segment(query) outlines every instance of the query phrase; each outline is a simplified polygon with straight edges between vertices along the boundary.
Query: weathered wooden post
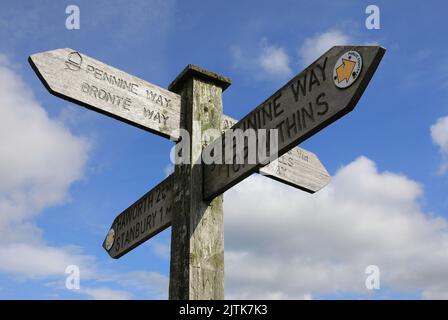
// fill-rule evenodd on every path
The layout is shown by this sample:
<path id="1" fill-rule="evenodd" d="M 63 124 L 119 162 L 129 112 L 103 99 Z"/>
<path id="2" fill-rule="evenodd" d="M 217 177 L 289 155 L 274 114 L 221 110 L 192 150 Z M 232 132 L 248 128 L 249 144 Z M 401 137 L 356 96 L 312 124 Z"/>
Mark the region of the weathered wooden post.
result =
<path id="1" fill-rule="evenodd" d="M 174 173 L 173 204 L 172 226 L 171 247 L 171 257 L 169 295 L 169 299 L 224 299 L 224 236 L 223 213 L 223 195 L 217 196 L 211 201 L 203 201 L 203 177 L 201 159 L 202 150 L 205 145 L 203 134 L 207 129 L 216 129 L 218 137 L 221 129 L 222 101 L 222 92 L 231 84 L 230 79 L 202 69 L 193 65 L 188 65 L 172 83 L 168 89 L 182 95 L 181 109 L 185 119 L 184 123 L 190 137 L 190 146 L 189 163 L 176 165 Z"/>

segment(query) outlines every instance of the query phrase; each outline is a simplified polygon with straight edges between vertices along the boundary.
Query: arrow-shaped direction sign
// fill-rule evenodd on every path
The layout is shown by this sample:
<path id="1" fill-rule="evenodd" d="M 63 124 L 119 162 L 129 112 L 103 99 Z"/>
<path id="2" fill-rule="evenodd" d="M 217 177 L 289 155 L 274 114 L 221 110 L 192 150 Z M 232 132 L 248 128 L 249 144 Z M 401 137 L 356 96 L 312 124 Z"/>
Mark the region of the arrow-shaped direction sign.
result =
<path id="1" fill-rule="evenodd" d="M 267 165 L 258 169 L 258 173 L 283 183 L 310 193 L 314 193 L 318 191 L 328 184 L 330 180 L 330 176 L 325 168 L 315 154 L 299 147 L 295 147 Z M 222 115 L 221 127 L 224 131 L 230 128 L 238 121 L 226 115 Z"/>
<path id="2" fill-rule="evenodd" d="M 169 138 L 172 133 L 172 139 L 179 140 L 177 130 L 181 125 L 181 101 L 179 95 L 112 67 L 69 48 L 65 48 L 34 54 L 29 57 L 29 62 L 38 76 L 50 93 L 64 99 L 81 105 L 156 134 Z"/>
<path id="3" fill-rule="evenodd" d="M 271 161 L 287 152 L 297 145 L 346 114 L 353 110 L 373 75 L 385 52 L 384 48 L 377 46 L 335 46 L 328 51 L 303 71 L 296 76 L 231 128 L 234 129 L 255 129 L 278 130 L 278 155 L 272 155 Z M 259 159 L 255 163 L 229 164 L 222 163 L 208 164 L 204 166 L 204 189 L 203 199 L 210 200 L 222 193 L 262 167 L 263 163 Z M 220 138 L 211 143 L 203 152 L 222 149 L 223 159 L 229 159 L 225 153 L 225 134 Z M 350 68 L 351 73 L 349 76 L 346 68 Z"/>
<path id="4" fill-rule="evenodd" d="M 173 196 L 173 176 L 172 174 L 158 185 L 144 195 L 138 200 L 115 218 L 103 244 L 103 246 L 112 258 L 117 259 L 134 248 L 167 228 L 171 225 Z"/>

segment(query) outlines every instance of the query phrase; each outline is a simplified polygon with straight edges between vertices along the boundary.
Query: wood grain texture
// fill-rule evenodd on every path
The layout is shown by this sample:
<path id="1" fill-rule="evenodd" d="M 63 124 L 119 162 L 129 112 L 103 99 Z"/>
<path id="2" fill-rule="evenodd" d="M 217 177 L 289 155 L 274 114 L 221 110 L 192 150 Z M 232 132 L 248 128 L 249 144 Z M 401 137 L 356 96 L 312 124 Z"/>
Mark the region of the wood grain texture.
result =
<path id="1" fill-rule="evenodd" d="M 178 140 L 178 133 L 174 131 L 180 128 L 182 120 L 179 95 L 117 69 L 69 48 L 65 48 L 30 55 L 29 60 L 32 67 L 47 89 L 54 95 L 140 128 L 167 138 L 171 135 L 173 140 Z"/>
<path id="2" fill-rule="evenodd" d="M 277 129 L 279 133 L 278 152 L 271 160 L 287 152 L 297 145 L 354 109 L 384 55 L 385 49 L 378 46 L 335 46 L 328 51 L 303 71 L 296 76 L 232 127 L 232 129 Z M 204 198 L 209 200 L 220 194 L 258 170 L 262 165 L 258 160 L 254 163 L 246 163 L 236 166 L 229 164 L 204 165 Z M 341 89 L 336 86 L 333 79 L 333 70 L 338 59 L 349 50 L 355 50 L 362 56 L 363 66 L 357 79 L 349 88 Z M 218 138 L 211 147 L 219 148 L 221 143 Z M 222 140 L 225 140 L 224 134 Z"/>
<path id="3" fill-rule="evenodd" d="M 330 181 L 330 175 L 314 153 L 298 147 L 295 147 L 267 165 L 258 169 L 258 173 L 301 190 L 311 193 L 315 193 L 327 185 Z M 238 122 L 234 119 L 226 115 L 222 115 L 221 126 L 223 131 L 229 129 Z"/>
<path id="4" fill-rule="evenodd" d="M 190 134 L 190 164 L 176 165 L 174 173 L 174 198 L 172 224 L 170 277 L 169 294 L 169 299 L 206 299 L 224 299 L 224 235 L 223 212 L 223 196 L 218 196 L 210 202 L 203 201 L 203 173 L 201 161 L 201 157 L 203 146 L 203 134 L 207 129 L 215 128 L 219 136 L 222 110 L 222 88 L 212 75 L 206 72 L 200 77 L 195 73 L 183 72 L 184 77 L 176 80 L 176 88 L 182 96 L 182 106 L 186 116 L 185 128 Z"/>

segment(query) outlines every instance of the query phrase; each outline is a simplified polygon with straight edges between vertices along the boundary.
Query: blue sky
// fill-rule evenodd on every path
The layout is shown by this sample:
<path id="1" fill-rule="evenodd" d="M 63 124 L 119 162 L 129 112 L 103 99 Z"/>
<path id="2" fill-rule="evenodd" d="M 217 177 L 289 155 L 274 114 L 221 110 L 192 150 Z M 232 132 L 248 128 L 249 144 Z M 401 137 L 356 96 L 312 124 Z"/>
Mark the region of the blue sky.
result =
<path id="1" fill-rule="evenodd" d="M 447 3 L 438 0 L 431 5 L 401 1 L 153 1 L 1 1 L 0 17 L 0 148 L 0 299 L 99 299 L 103 298 L 166 299 L 168 286 L 170 230 L 165 231 L 118 260 L 112 260 L 100 246 L 114 217 L 166 176 L 172 142 L 54 97 L 47 92 L 27 63 L 30 54 L 58 48 L 69 47 L 165 88 L 187 64 L 192 63 L 231 78 L 233 83 L 223 94 L 224 113 L 236 118 L 241 118 L 333 44 L 380 44 L 388 50 L 356 110 L 300 145 L 316 154 L 333 177 L 331 184 L 313 196 L 257 175 L 248 179 L 225 194 L 226 294 L 227 298 L 448 298 L 448 200 L 446 196 L 448 152 L 448 45 L 445 40 Z M 381 271 L 381 290 L 370 291 L 365 288 L 365 266 L 377 264 Z M 81 290 L 65 289 L 65 266 L 76 263 L 81 269 Z M 68 4 L 78 4 L 81 14 L 81 30 L 67 30 L 65 9 Z M 365 9 L 370 3 L 380 7 L 381 30 L 367 30 Z"/>

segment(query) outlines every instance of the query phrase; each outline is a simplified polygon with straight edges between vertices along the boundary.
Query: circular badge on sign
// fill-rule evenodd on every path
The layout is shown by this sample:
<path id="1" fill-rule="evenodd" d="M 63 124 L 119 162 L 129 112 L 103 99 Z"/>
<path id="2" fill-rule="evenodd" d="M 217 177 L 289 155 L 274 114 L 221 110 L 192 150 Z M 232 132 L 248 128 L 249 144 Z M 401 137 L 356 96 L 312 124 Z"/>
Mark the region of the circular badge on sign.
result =
<path id="1" fill-rule="evenodd" d="M 112 247 L 114 242 L 115 235 L 115 233 L 114 229 L 111 228 L 108 233 L 105 242 L 105 247 L 108 252 Z"/>
<path id="2" fill-rule="evenodd" d="M 350 50 L 339 57 L 334 67 L 333 74 L 333 78 L 335 85 L 339 88 L 346 88 L 352 85 L 356 81 L 360 74 L 362 67 L 362 58 L 360 54 L 356 51 Z"/>
<path id="3" fill-rule="evenodd" d="M 73 71 L 77 71 L 80 70 L 82 62 L 82 57 L 80 53 L 78 52 L 71 52 L 68 56 L 66 61 L 65 63 L 67 68 Z"/>

